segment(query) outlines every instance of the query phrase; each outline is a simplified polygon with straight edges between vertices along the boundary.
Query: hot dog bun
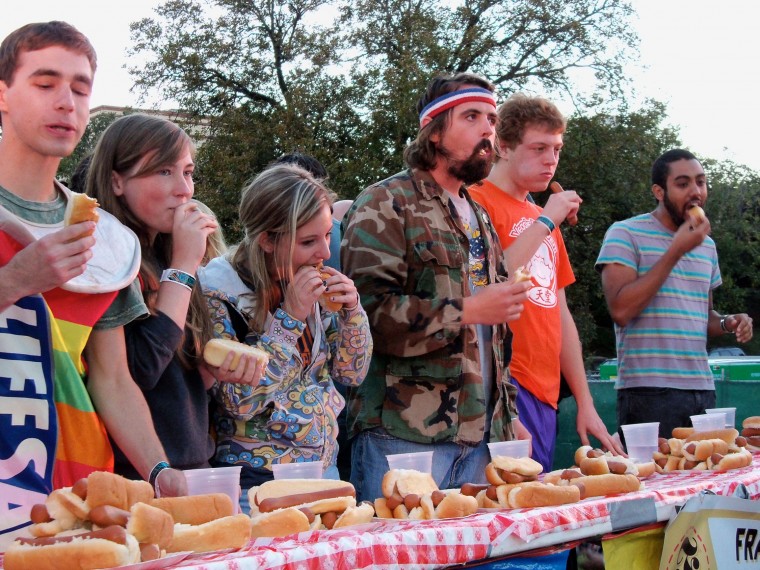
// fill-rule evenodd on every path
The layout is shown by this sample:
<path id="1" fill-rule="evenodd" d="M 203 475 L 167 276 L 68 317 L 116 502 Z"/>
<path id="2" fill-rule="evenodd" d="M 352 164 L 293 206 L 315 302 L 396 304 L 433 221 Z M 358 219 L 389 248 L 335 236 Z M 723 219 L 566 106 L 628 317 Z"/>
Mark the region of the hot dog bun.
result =
<path id="1" fill-rule="evenodd" d="M 234 355 L 229 370 L 234 371 L 239 363 L 240 359 L 243 354 L 250 354 L 259 362 L 263 361 L 265 366 L 269 360 L 268 354 L 259 348 L 229 339 L 211 339 L 206 344 L 203 351 L 203 357 L 205 362 L 210 365 L 217 367 L 221 365 L 231 351 Z"/>
<path id="2" fill-rule="evenodd" d="M 200 525 L 210 521 L 235 514 L 235 510 L 232 501 L 229 496 L 223 493 L 161 498 L 150 500 L 149 504 L 170 514 L 175 523 L 194 525 Z"/>
<path id="3" fill-rule="evenodd" d="M 250 516 L 254 536 L 280 537 L 310 529 L 328 529 L 368 522 L 375 513 L 371 504 L 356 505 L 355 488 L 350 483 L 338 480 L 320 479 L 290 479 L 268 481 L 257 487 L 250 488 L 248 495 L 251 508 Z"/>
<path id="4" fill-rule="evenodd" d="M 513 278 L 513 283 L 517 283 L 525 281 L 531 281 L 531 274 L 526 270 L 524 266 L 520 266 L 514 271 Z"/>
<path id="5" fill-rule="evenodd" d="M 695 223 L 698 224 L 705 220 L 706 216 L 704 211 L 699 205 L 694 205 L 687 210 L 687 212 Z"/>
<path id="6" fill-rule="evenodd" d="M 99 219 L 99 215 L 97 211 L 98 201 L 84 194 L 76 193 L 72 192 L 69 196 L 64 214 L 64 226 L 67 226 L 86 221 L 92 221 L 97 223 Z M 82 237 L 86 235 L 92 235 L 93 231 L 84 233 L 76 237 Z"/>
<path id="7" fill-rule="evenodd" d="M 174 533 L 171 543 L 166 552 L 180 552 L 184 551 L 205 552 L 230 548 L 240 548 L 248 542 L 251 536 L 251 520 L 245 513 L 216 519 L 199 525 L 175 524 Z"/>
<path id="8" fill-rule="evenodd" d="M 641 483 L 635 475 L 629 474 L 624 475 L 610 474 L 603 475 L 594 475 L 577 478 L 572 480 L 570 484 L 579 487 L 581 499 L 597 496 L 604 496 L 635 491 L 640 489 Z"/>
<path id="9" fill-rule="evenodd" d="M 494 456 L 492 460 L 486 467 L 485 474 L 488 481 L 493 485 L 514 484 L 532 480 L 535 480 L 542 470 L 542 465 L 529 457 L 517 458 L 502 456 Z"/>
<path id="10" fill-rule="evenodd" d="M 355 504 L 355 490 L 351 483 L 338 480 L 324 479 L 282 479 L 268 481 L 257 487 L 249 489 L 249 500 L 251 507 L 251 515 L 268 512 L 291 507 L 309 507 L 316 515 L 336 509 L 344 509 Z"/>
<path id="11" fill-rule="evenodd" d="M 135 537 L 140 544 L 156 544 L 162 549 L 166 549 L 170 544 L 173 538 L 174 528 L 174 520 L 170 514 L 156 507 L 151 506 L 145 503 L 137 503 L 130 509 L 130 517 L 126 527 L 127 532 Z"/>
<path id="12" fill-rule="evenodd" d="M 527 485 L 513 489 L 509 494 L 508 499 L 511 508 L 530 508 L 552 506 L 576 502 L 580 501 L 580 490 L 578 486 L 570 485 L 561 486 L 545 484 L 540 484 L 536 485 Z"/>
<path id="13" fill-rule="evenodd" d="M 409 469 L 391 469 L 384 475 L 382 483 L 382 492 L 385 497 L 390 497 L 397 495 L 403 498 L 410 494 L 421 495 L 428 494 L 439 489 L 431 474 Z"/>
<path id="14" fill-rule="evenodd" d="M 109 505 L 128 510 L 135 504 L 139 502 L 150 502 L 154 497 L 153 487 L 148 482 L 130 480 L 116 474 L 102 471 L 95 471 L 87 477 L 86 503 L 89 509 L 102 505 Z"/>
<path id="15" fill-rule="evenodd" d="M 326 292 L 320 296 L 318 301 L 321 307 L 325 310 L 331 312 L 338 312 L 343 306 L 343 304 L 330 300 L 331 295 Z M 323 265 L 321 264 L 317 266 L 317 268 L 323 281 L 327 280 L 331 275 L 323 270 Z"/>
<path id="16" fill-rule="evenodd" d="M 720 439 L 729 444 L 733 443 L 739 434 L 737 430 L 733 428 L 725 428 L 723 429 L 694 432 L 684 439 L 684 443 L 695 441 L 714 439 Z"/>
<path id="17" fill-rule="evenodd" d="M 308 516 L 302 511 L 296 508 L 286 508 L 267 513 L 261 513 L 256 515 L 251 521 L 251 525 L 252 537 L 282 537 L 310 530 L 310 522 Z"/>
<path id="18" fill-rule="evenodd" d="M 4 555 L 3 563 L 5 570 L 74 570 L 104 568 L 111 568 L 140 562 L 140 550 L 136 539 L 122 530 L 123 534 L 120 539 L 124 544 L 105 538 L 93 538 L 71 537 L 71 541 L 45 545 L 22 544 L 18 540 L 11 544 Z"/>

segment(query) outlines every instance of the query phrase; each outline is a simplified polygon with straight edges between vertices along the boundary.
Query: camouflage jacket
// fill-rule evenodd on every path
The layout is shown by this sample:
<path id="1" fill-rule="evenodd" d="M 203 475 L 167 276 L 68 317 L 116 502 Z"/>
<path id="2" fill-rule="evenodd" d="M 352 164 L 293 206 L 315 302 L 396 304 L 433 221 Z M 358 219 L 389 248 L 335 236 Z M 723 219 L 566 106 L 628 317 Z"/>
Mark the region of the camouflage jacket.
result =
<path id="1" fill-rule="evenodd" d="M 393 436 L 421 443 L 447 441 L 475 445 L 482 441 L 486 424 L 486 412 L 476 326 L 461 324 L 464 297 L 471 295 L 468 279 L 469 240 L 462 225 L 450 210 L 446 193 L 426 171 L 407 170 L 369 187 L 358 196 L 346 218 L 344 237 L 341 246 L 341 262 L 345 273 L 353 279 L 369 318 L 375 347 L 369 372 L 362 386 L 349 390 L 348 421 L 352 434 L 375 427 L 383 427 Z M 504 347 L 510 347 L 511 338 L 505 325 L 493 326 L 494 391 L 490 399 L 495 405 L 491 426 L 491 440 L 496 441 L 514 439 L 510 420 L 517 415 L 514 408 L 515 391 L 505 370 Z M 471 199 L 463 186 L 462 191 L 478 217 L 486 248 L 489 283 L 506 280 L 506 271 L 498 238 L 484 210 Z"/>

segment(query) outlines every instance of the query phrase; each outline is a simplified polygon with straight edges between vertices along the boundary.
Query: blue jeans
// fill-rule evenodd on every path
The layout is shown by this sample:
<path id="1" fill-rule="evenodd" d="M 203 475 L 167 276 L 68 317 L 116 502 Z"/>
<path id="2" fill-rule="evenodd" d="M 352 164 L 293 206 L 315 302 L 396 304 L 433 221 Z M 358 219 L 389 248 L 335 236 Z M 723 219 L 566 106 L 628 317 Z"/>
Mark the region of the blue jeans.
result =
<path id="1" fill-rule="evenodd" d="M 248 495 L 248 491 L 253 487 L 258 485 L 251 485 L 250 487 L 242 486 L 242 491 L 239 502 L 241 511 L 244 514 L 250 514 L 250 504 Z M 323 474 L 323 479 L 333 479 L 337 480 L 340 479 L 337 467 L 332 464 Z M 265 482 L 263 479 L 261 483 Z"/>
<path id="2" fill-rule="evenodd" d="M 355 487 L 358 501 L 371 501 L 382 496 L 382 480 L 389 467 L 386 458 L 388 454 L 434 451 L 432 469 L 432 476 L 440 489 L 460 488 L 463 483 L 486 483 L 485 467 L 491 461 L 487 445 L 488 435 L 476 448 L 450 442 L 426 444 L 412 442 L 391 436 L 382 427 L 363 431 L 353 439 L 352 449 L 351 482 Z"/>

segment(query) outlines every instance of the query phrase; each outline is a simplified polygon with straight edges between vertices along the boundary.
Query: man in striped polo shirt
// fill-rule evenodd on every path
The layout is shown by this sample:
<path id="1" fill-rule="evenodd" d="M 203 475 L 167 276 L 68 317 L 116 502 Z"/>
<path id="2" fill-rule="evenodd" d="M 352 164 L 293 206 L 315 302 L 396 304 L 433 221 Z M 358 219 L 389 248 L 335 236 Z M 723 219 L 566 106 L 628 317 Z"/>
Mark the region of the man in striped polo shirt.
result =
<path id="1" fill-rule="evenodd" d="M 601 273 L 604 294 L 615 325 L 618 357 L 617 412 L 618 425 L 658 421 L 661 436 L 669 438 L 674 427 L 690 425 L 690 415 L 703 413 L 716 404 L 712 375 L 707 360 L 706 335 L 735 334 L 738 342 L 748 342 L 752 337 L 752 319 L 746 314 L 720 314 L 712 308 L 712 290 L 722 284 L 715 243 L 709 236 L 711 223 L 694 206 L 702 207 L 706 201 L 708 190 L 704 169 L 694 155 L 686 150 L 673 149 L 656 159 L 652 169 L 652 191 L 658 203 L 654 211 L 612 224 L 606 234 L 595 266 Z"/>

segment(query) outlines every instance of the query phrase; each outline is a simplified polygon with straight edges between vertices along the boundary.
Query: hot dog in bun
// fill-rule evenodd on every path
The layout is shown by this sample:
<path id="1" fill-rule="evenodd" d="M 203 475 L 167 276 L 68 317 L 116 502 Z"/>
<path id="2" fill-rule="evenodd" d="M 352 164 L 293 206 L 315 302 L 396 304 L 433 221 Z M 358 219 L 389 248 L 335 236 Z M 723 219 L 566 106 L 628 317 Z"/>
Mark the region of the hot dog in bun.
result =
<path id="1" fill-rule="evenodd" d="M 356 505 L 355 488 L 349 483 L 337 480 L 321 479 L 284 479 L 268 481 L 257 487 L 250 488 L 248 496 L 251 508 L 252 535 L 256 537 L 265 536 L 272 537 L 285 536 L 307 530 L 332 529 L 368 522 L 375 513 L 369 504 Z"/>
<path id="2" fill-rule="evenodd" d="M 752 416 L 743 420 L 741 436 L 745 438 L 747 449 L 751 451 L 760 451 L 760 416 Z"/>
<path id="3" fill-rule="evenodd" d="M 611 474 L 586 476 L 573 479 L 570 484 L 579 488 L 581 499 L 598 496 L 605 496 L 636 491 L 640 490 L 641 482 L 634 474 L 619 475 L 610 473 Z"/>
<path id="4" fill-rule="evenodd" d="M 55 490 L 47 497 L 44 504 L 36 505 L 32 508 L 30 533 L 36 537 L 52 536 L 68 530 L 83 528 L 90 519 L 89 514 L 93 508 L 106 505 L 127 511 L 136 503 L 150 501 L 154 495 L 151 485 L 144 481 L 133 481 L 112 473 L 97 471 L 76 482 L 72 487 Z"/>
<path id="5" fill-rule="evenodd" d="M 328 292 L 324 292 L 319 298 L 319 303 L 322 308 L 327 311 L 334 312 L 338 312 L 343 306 L 343 304 L 338 302 L 332 301 Z M 331 275 L 323 270 L 323 264 L 319 264 L 317 268 L 323 281 L 326 281 Z"/>
<path id="6" fill-rule="evenodd" d="M 151 501 L 151 506 L 170 514 L 174 523 L 172 539 L 166 550 L 170 552 L 190 551 L 205 552 L 229 548 L 240 548 L 247 543 L 251 535 L 250 518 L 245 515 L 235 515 L 236 508 L 228 495 L 221 493 L 179 497 L 159 498 Z"/>
<path id="7" fill-rule="evenodd" d="M 137 540 L 122 527 L 113 526 L 105 529 L 64 536 L 27 539 L 21 538 L 12 543 L 4 555 L 3 563 L 5 570 L 22 570 L 26 569 L 45 570 L 75 570 L 118 567 L 142 561 Z"/>
<path id="8" fill-rule="evenodd" d="M 206 344 L 203 351 L 203 357 L 205 362 L 210 365 L 216 367 L 220 366 L 231 351 L 234 355 L 229 370 L 234 371 L 237 367 L 240 361 L 242 355 L 247 354 L 253 356 L 257 362 L 263 362 L 265 367 L 269 360 L 268 354 L 259 348 L 229 339 L 211 339 Z"/>
<path id="9" fill-rule="evenodd" d="M 382 482 L 383 497 L 376 498 L 374 505 L 378 517 L 385 518 L 425 520 L 451 518 L 465 516 L 475 513 L 478 507 L 477 501 L 473 496 L 469 496 L 457 491 L 440 491 L 431 474 L 409 469 L 393 469 L 386 472 Z"/>

